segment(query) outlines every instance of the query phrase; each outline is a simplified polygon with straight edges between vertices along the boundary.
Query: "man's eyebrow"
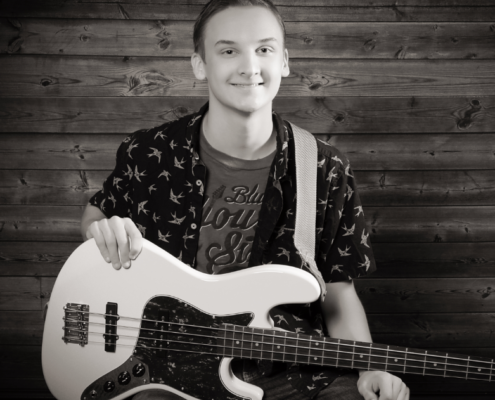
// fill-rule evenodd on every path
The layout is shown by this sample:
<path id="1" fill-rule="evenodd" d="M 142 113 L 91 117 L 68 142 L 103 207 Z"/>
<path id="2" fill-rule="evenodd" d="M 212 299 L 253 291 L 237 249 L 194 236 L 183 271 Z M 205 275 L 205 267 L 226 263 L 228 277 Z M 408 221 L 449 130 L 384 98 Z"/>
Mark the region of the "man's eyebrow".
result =
<path id="1" fill-rule="evenodd" d="M 215 43 L 215 46 L 222 44 L 228 45 L 232 45 L 236 44 L 236 42 L 229 40 L 220 40 Z M 268 38 L 267 38 L 259 40 L 258 43 L 266 43 L 272 41 L 277 41 L 277 39 L 272 37 Z"/>

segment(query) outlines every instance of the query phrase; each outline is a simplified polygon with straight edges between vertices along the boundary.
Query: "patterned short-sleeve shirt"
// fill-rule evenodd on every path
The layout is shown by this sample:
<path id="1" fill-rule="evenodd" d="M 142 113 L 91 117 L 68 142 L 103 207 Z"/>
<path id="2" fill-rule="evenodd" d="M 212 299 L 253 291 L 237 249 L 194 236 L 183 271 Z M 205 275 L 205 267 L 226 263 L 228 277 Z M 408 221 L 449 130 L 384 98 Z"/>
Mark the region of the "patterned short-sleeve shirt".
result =
<path id="1" fill-rule="evenodd" d="M 90 204 L 99 208 L 109 218 L 115 215 L 132 219 L 144 237 L 195 269 L 201 223 L 201 212 L 204 200 L 206 169 L 199 156 L 199 139 L 201 122 L 208 108 L 206 103 L 199 112 L 151 129 L 137 131 L 126 138 L 117 150 L 116 167 L 103 184 L 103 188 L 90 199 Z M 353 172 L 347 158 L 334 147 L 318 139 L 317 195 L 315 235 L 316 239 L 316 263 L 326 283 L 355 279 L 370 273 L 376 269 L 361 203 L 357 191 Z M 293 240 L 297 195 L 295 175 L 294 144 L 291 126 L 274 112 L 273 122 L 277 135 L 277 149 L 266 184 L 257 227 L 253 241 L 249 266 L 275 263 L 307 269 L 297 251 Z M 286 305 L 272 310 L 272 316 L 277 327 L 297 332 L 320 336 L 326 333 L 319 304 L 315 302 L 309 305 Z M 311 398 L 344 371 L 334 369 L 291 366 L 287 371 L 292 385 Z M 272 368 L 262 363 L 261 369 L 269 372 Z"/>

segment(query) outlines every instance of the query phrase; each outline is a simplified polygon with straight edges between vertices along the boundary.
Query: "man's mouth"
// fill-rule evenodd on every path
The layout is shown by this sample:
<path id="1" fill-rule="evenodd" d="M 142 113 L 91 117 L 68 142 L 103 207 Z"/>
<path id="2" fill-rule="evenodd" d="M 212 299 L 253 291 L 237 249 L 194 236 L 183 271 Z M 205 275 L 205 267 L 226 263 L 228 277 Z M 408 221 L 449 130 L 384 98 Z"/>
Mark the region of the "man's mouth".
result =
<path id="1" fill-rule="evenodd" d="M 234 86 L 243 87 L 254 87 L 259 86 L 264 84 L 262 83 L 246 84 L 237 84 L 233 83 L 232 85 Z"/>

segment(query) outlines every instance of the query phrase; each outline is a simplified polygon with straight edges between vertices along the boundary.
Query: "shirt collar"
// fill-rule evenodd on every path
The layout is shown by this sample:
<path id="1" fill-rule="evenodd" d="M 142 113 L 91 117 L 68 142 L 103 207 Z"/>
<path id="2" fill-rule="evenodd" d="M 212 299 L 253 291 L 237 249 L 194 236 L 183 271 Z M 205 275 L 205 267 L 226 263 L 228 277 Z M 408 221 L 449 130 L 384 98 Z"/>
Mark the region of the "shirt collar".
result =
<path id="1" fill-rule="evenodd" d="M 286 124 L 277 113 L 273 112 L 272 117 L 274 128 L 277 133 L 277 149 L 274 162 L 270 174 L 273 176 L 274 180 L 280 180 L 287 172 L 289 145 L 288 147 L 289 137 L 289 132 Z M 209 104 L 207 101 L 197 113 L 191 115 L 191 118 L 188 123 L 186 131 L 186 138 L 188 142 L 191 141 L 191 154 L 197 161 L 199 158 L 199 142 L 202 120 L 208 109 Z"/>

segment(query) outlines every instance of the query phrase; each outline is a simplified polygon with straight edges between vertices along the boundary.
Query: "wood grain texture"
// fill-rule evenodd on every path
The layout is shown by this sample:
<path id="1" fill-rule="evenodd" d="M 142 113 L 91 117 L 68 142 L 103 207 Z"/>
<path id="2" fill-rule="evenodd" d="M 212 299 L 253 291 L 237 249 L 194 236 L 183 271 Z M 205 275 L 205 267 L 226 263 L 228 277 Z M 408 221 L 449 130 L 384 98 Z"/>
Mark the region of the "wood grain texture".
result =
<path id="1" fill-rule="evenodd" d="M 13 241 L 65 241 L 82 242 L 82 236 L 80 232 L 80 221 L 84 207 L 80 206 L 54 207 L 42 207 L 34 206 L 30 207 L 4 206 L 0 206 L 0 241 L 8 240 Z"/>
<path id="2" fill-rule="evenodd" d="M 40 278 L 36 277 L 0 277 L 0 310 L 41 310 L 42 299 L 41 298 L 41 285 Z"/>
<path id="3" fill-rule="evenodd" d="M 364 206 L 448 206 L 452 205 L 467 206 L 495 205 L 495 170 L 449 171 L 364 171 L 354 170 L 354 175 L 358 184 L 359 193 Z M 0 170 L 0 204 L 9 205 L 86 205 L 91 196 L 101 188 L 102 183 L 112 170 L 64 170 L 64 163 L 60 162 L 59 166 L 52 164 L 53 170 Z"/>
<path id="4" fill-rule="evenodd" d="M 327 141 L 336 147 L 348 157 L 354 170 L 365 171 L 379 171 L 385 178 L 383 185 L 387 185 L 387 171 L 464 170 L 484 170 L 493 171 L 495 156 L 495 134 L 459 134 L 455 135 L 437 134 L 420 135 L 358 135 L 344 134 L 346 135 L 318 136 L 321 140 Z M 112 170 L 115 166 L 115 156 L 118 147 L 126 135 L 48 134 L 15 134 L 0 134 L 0 169 L 20 169 L 31 170 L 35 166 L 39 169 L 62 170 L 82 170 L 87 172 L 93 170 Z M 145 128 L 147 124 L 143 122 L 140 127 Z M 424 189 L 422 195 L 426 195 Z"/>
<path id="5" fill-rule="evenodd" d="M 370 328 L 374 342 L 407 347 L 414 347 L 424 349 L 436 349 L 450 347 L 478 348 L 493 341 L 493 325 L 495 321 L 495 313 L 453 313 L 401 314 L 381 314 L 369 313 L 368 318 Z M 480 328 L 473 331 L 473 326 L 477 326 Z"/>
<path id="6" fill-rule="evenodd" d="M 4 97 L 115 97 L 122 96 L 159 97 L 163 96 L 180 97 L 208 96 L 208 82 L 195 79 L 189 59 L 162 59 L 146 57 L 93 57 L 29 56 L 12 56 L 1 59 L 0 91 Z M 473 96 L 478 97 L 489 96 L 495 93 L 495 61 L 485 60 L 431 60 L 427 61 L 411 60 L 369 60 L 365 63 L 355 60 L 322 60 L 298 59 L 290 62 L 291 75 L 283 79 L 278 98 L 296 97 L 300 100 L 305 97 L 384 97 Z M 488 105 L 483 103 L 478 105 L 478 115 Z M 492 47 L 495 53 L 495 34 Z"/>
<path id="7" fill-rule="evenodd" d="M 298 3 L 296 7 L 281 6 L 277 7 L 284 21 L 330 21 L 341 22 L 345 21 L 362 22 L 400 22 L 429 21 L 439 22 L 450 21 L 469 21 L 478 22 L 485 21 L 490 22 L 494 20 L 495 12 L 495 7 L 487 6 L 457 6 L 441 7 L 429 6 L 417 7 L 394 5 L 390 6 L 376 7 L 363 6 L 359 7 L 351 6 L 322 7 L 302 6 Z M 5 0 L 0 5 L 0 17 L 69 18 L 136 19 L 195 20 L 203 5 L 168 4 L 100 3 L 67 3 L 59 1 L 44 3 L 31 0 Z"/>
<path id="8" fill-rule="evenodd" d="M 477 171 L 446 171 L 436 170 L 434 171 L 355 171 L 354 175 L 358 184 L 359 194 L 364 205 L 369 206 L 394 206 L 417 205 L 442 206 L 457 205 L 461 206 L 480 205 L 495 205 L 495 170 Z"/>
<path id="9" fill-rule="evenodd" d="M 393 22 L 382 23 L 378 22 L 357 23 L 353 22 L 287 22 L 286 27 L 286 44 L 291 59 L 302 58 L 335 59 L 477 59 L 495 59 L 495 36 L 491 28 L 492 22 L 453 22 L 440 23 L 410 22 L 406 24 Z M 63 19 L 18 18 L 14 19 L 0 18 L 0 53 L 15 54 L 107 56 L 118 56 L 126 58 L 139 56 L 154 57 L 190 57 L 193 51 L 193 21 L 145 20 Z"/>
<path id="10" fill-rule="evenodd" d="M 4 345 L 41 345 L 44 325 L 43 315 L 43 311 L 0 311 L 0 342 Z"/>
<path id="11" fill-rule="evenodd" d="M 451 278 L 425 279 L 359 279 L 354 281 L 357 292 L 367 313 L 424 313 L 428 311 L 436 313 L 467 313 L 492 312 L 495 308 L 495 277 L 482 279 L 476 278 L 463 278 L 459 279 Z"/>
<path id="12" fill-rule="evenodd" d="M 469 214 L 463 207 L 371 207 L 364 208 L 366 219 L 371 231 L 370 238 L 373 243 L 404 243 L 473 242 L 492 242 L 495 234 L 495 207 L 485 206 L 471 207 Z M 81 241 L 80 220 L 84 206 L 67 206 L 63 207 L 51 206 L 0 206 L 0 241 Z"/>
<path id="13" fill-rule="evenodd" d="M 495 119 L 495 96 L 479 97 L 437 97 L 376 97 L 311 97 L 295 98 L 285 97 L 275 98 L 274 109 L 283 117 L 315 134 L 362 133 L 440 133 L 493 132 Z M 175 97 L 142 97 L 138 98 L 126 97 L 100 98 L 13 98 L 1 97 L 0 102 L 0 132 L 79 133 L 130 133 L 138 129 L 156 126 L 198 110 L 206 102 L 206 98 L 200 97 L 179 98 Z M 414 139 L 414 147 L 421 146 L 421 141 Z M 456 135 L 451 135 L 448 140 L 456 142 Z M 492 149 L 493 143 L 488 143 L 488 149 Z"/>
<path id="14" fill-rule="evenodd" d="M 65 262 L 71 253 L 79 246 L 80 242 L 17 242 L 3 243 L 0 247 L 0 276 L 4 277 L 7 276 L 23 276 L 34 277 L 43 276 L 56 277 Z"/>
<path id="15" fill-rule="evenodd" d="M 90 171 L 78 170 L 80 171 L 67 170 L 67 171 L 55 169 L 56 170 L 8 170 L 10 171 L 0 170 L 0 204 L 49 205 L 86 205 L 91 196 L 101 189 L 103 182 L 111 171 Z"/>
<path id="16" fill-rule="evenodd" d="M 470 207 L 468 213 L 465 207 L 369 207 L 365 209 L 366 218 L 371 230 L 371 240 L 375 243 L 397 243 L 406 242 L 410 243 L 447 242 L 491 242 L 495 237 L 495 207 Z"/>
<path id="17" fill-rule="evenodd" d="M 412 278 L 422 278 L 435 279 L 440 277 L 445 278 L 492 278 L 495 274 L 495 242 L 473 243 L 443 243 L 373 243 L 373 249 L 378 268 L 368 279 L 383 278 L 401 279 Z"/>

